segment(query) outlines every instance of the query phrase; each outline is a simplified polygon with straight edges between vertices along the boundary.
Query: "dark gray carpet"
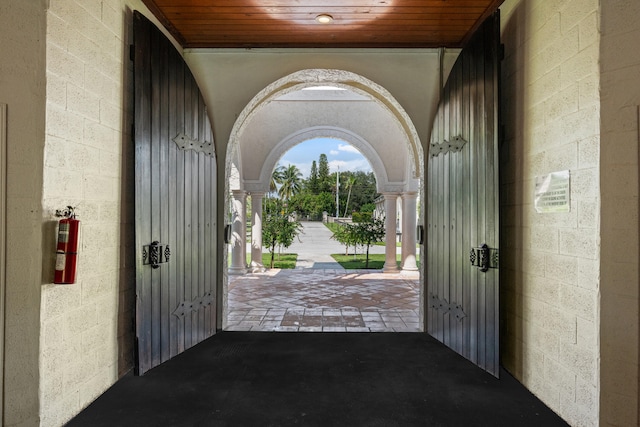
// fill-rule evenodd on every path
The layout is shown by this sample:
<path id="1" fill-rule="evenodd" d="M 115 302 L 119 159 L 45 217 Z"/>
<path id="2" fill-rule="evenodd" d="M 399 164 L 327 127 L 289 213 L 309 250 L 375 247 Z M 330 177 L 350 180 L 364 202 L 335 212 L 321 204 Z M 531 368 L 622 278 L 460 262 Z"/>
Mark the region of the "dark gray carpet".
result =
<path id="1" fill-rule="evenodd" d="M 493 378 L 424 333 L 277 333 L 223 332 L 140 377 L 127 375 L 70 422 L 70 426 L 380 426 L 567 426 L 562 420 L 503 370 L 500 380 Z"/>

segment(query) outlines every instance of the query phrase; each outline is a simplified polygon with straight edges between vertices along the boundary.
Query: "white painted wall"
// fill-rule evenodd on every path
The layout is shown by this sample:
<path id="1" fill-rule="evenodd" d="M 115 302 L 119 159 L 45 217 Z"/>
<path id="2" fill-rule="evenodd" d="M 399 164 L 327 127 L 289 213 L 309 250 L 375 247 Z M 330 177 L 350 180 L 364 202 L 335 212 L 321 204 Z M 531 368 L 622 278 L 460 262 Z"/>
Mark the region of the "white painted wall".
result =
<path id="1" fill-rule="evenodd" d="M 601 363 L 600 426 L 624 426 L 639 425 L 638 379 L 639 347 L 639 281 L 638 164 L 640 145 L 640 2 L 633 0 L 601 1 L 601 20 L 602 38 L 600 50 L 601 90 L 601 119 L 600 174 L 602 198 L 601 223 L 602 254 L 600 274 L 601 278 L 601 316 L 600 333 Z"/>
<path id="2" fill-rule="evenodd" d="M 334 69 L 350 71 L 369 79 L 385 88 L 402 106 L 416 125 L 420 140 L 428 141 L 433 116 L 437 107 L 439 76 L 439 54 L 437 49 L 372 49 L 368 50 L 348 49 L 263 49 L 247 50 L 225 49 L 186 49 L 185 57 L 202 91 L 214 122 L 217 153 L 224 153 L 235 120 L 252 98 L 268 85 L 294 72 L 307 69 Z M 458 51 L 447 55 L 447 64 L 453 63 Z"/>
<path id="3" fill-rule="evenodd" d="M 243 160 L 244 180 L 259 180 L 263 164 L 275 146 L 300 130 L 324 126 L 334 126 L 354 133 L 369 143 L 378 154 L 389 182 L 405 182 L 406 170 L 412 168 L 408 152 L 408 141 L 400 126 L 388 126 L 394 123 L 396 118 L 377 104 L 370 101 L 331 102 L 305 101 L 273 101 L 269 106 L 258 111 L 252 116 L 251 124 L 243 134 L 240 145 L 241 155 Z"/>
<path id="4" fill-rule="evenodd" d="M 506 56 L 503 66 L 503 108 L 506 138 L 502 148 L 502 206 L 501 279 L 504 329 L 502 342 L 504 366 L 537 396 L 572 425 L 594 426 L 599 424 L 600 365 L 599 329 L 601 320 L 599 303 L 601 247 L 600 209 L 603 201 L 600 195 L 600 99 L 599 84 L 600 34 L 598 24 L 599 0 L 507 0 L 501 8 L 502 35 Z M 571 213 L 537 214 L 533 206 L 534 178 L 559 170 L 571 170 Z"/>

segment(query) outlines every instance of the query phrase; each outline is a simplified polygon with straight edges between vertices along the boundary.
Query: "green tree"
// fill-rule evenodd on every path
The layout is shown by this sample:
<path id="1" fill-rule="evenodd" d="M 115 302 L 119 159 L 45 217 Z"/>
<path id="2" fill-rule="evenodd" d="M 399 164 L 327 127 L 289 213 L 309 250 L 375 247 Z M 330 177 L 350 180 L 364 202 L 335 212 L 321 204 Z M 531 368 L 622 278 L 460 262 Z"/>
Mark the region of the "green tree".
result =
<path id="1" fill-rule="evenodd" d="M 291 209 L 298 213 L 300 217 L 310 217 L 311 220 L 319 220 L 322 215 L 322 211 L 319 207 L 318 202 L 318 196 L 306 191 L 303 191 L 293 196 L 288 202 Z"/>
<path id="2" fill-rule="evenodd" d="M 368 204 L 372 205 L 377 195 L 375 175 L 360 171 L 340 171 L 340 206 L 336 210 L 336 172 L 330 173 L 326 154 L 320 154 L 318 162 L 313 161 L 308 179 L 302 179 L 299 170 L 294 165 L 284 166 L 279 165 L 273 170 L 270 190 L 271 194 L 278 192 L 280 197 L 288 202 L 290 208 L 302 217 L 306 217 L 312 220 L 319 220 L 325 211 L 333 215 L 336 211 L 345 212 L 345 216 L 360 210 L 361 206 Z"/>
<path id="3" fill-rule="evenodd" d="M 364 212 L 353 212 L 352 217 L 352 221 L 355 222 L 370 222 L 372 218 L 372 212 L 362 211 Z"/>
<path id="4" fill-rule="evenodd" d="M 384 219 L 372 218 L 371 221 L 360 222 L 352 224 L 355 240 L 359 244 L 366 247 L 366 255 L 365 268 L 369 268 L 369 252 L 370 246 L 380 241 L 384 238 L 385 234 Z"/>
<path id="5" fill-rule="evenodd" d="M 326 154 L 320 154 L 318 165 L 318 191 L 322 193 L 322 192 L 326 192 L 331 193 L 333 186 L 333 182 L 330 177 L 329 165 Z"/>
<path id="6" fill-rule="evenodd" d="M 369 251 L 371 246 L 377 242 L 382 241 L 385 235 L 384 220 L 373 218 L 366 221 L 348 224 L 342 224 L 337 228 L 332 237 L 333 238 L 346 246 L 346 250 L 345 255 L 348 255 L 348 249 L 350 245 L 355 248 L 358 244 L 366 248 L 365 268 L 369 268 Z"/>
<path id="7" fill-rule="evenodd" d="M 335 196 L 329 192 L 321 192 L 317 197 L 317 205 L 320 213 L 325 212 L 331 213 L 335 211 Z"/>
<path id="8" fill-rule="evenodd" d="M 364 211 L 361 206 L 369 203 L 373 203 L 378 195 L 377 190 L 375 175 L 371 172 L 355 171 L 353 175 L 356 181 L 353 186 L 350 201 L 351 211 Z"/>
<path id="9" fill-rule="evenodd" d="M 368 203 L 361 205 L 359 211 L 362 213 L 367 213 L 372 214 L 375 210 L 375 203 L 371 202 L 372 203 Z"/>
<path id="10" fill-rule="evenodd" d="M 274 264 L 275 250 L 278 245 L 286 249 L 292 244 L 296 236 L 301 232 L 302 228 L 301 224 L 297 221 L 285 202 L 279 199 L 265 199 L 263 212 L 262 235 L 262 240 L 263 246 L 267 248 L 271 254 L 270 268 L 273 268 Z"/>
<path id="11" fill-rule="evenodd" d="M 302 180 L 302 174 L 298 168 L 294 165 L 289 165 L 289 167 L 283 168 L 281 176 L 280 187 L 278 191 L 279 196 L 283 199 L 286 200 L 290 199 L 291 197 L 300 192 L 301 188 Z"/>
<path id="12" fill-rule="evenodd" d="M 345 245 L 345 256 L 348 255 L 350 245 L 354 247 L 354 257 L 356 252 L 355 248 L 357 243 L 357 236 L 355 230 L 355 225 L 346 223 L 348 224 L 337 224 L 338 226 L 332 235 L 332 239 L 336 240 L 341 244 Z"/>
<path id="13" fill-rule="evenodd" d="M 312 163 L 309 178 L 307 182 L 307 187 L 308 191 L 312 194 L 318 194 L 319 186 L 318 170 L 316 161 L 314 160 Z"/>
<path id="14" fill-rule="evenodd" d="M 284 167 L 279 165 L 273 170 L 273 171 L 271 176 L 269 190 L 270 193 L 275 194 L 278 190 L 278 185 L 281 184 L 282 180 L 283 173 Z"/>

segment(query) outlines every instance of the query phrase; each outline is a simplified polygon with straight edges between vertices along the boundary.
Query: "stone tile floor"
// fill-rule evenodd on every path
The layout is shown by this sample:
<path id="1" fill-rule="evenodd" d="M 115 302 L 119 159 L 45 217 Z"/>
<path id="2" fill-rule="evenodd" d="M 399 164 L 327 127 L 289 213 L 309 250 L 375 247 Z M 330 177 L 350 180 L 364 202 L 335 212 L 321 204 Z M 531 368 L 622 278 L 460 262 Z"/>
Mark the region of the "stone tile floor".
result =
<path id="1" fill-rule="evenodd" d="M 306 332 L 417 332 L 422 330 L 419 320 L 419 276 L 417 272 L 383 273 L 378 270 L 305 269 L 285 270 L 273 269 L 263 273 L 254 273 L 241 276 L 229 276 L 228 297 L 228 313 L 225 330 L 232 331 L 283 331 Z"/>

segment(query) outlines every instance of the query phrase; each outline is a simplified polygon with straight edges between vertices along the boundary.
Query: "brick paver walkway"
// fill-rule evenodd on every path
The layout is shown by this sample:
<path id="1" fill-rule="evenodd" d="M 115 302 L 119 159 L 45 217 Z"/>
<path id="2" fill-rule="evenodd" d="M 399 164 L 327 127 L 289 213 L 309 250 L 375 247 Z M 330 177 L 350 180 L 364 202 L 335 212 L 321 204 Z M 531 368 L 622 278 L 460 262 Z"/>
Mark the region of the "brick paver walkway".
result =
<path id="1" fill-rule="evenodd" d="M 308 332 L 417 332 L 422 330 L 419 321 L 419 276 L 417 272 L 392 274 L 369 270 L 308 269 L 286 270 L 273 269 L 266 272 L 229 277 L 227 331 L 285 331 Z"/>

